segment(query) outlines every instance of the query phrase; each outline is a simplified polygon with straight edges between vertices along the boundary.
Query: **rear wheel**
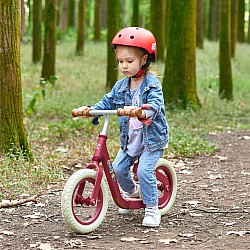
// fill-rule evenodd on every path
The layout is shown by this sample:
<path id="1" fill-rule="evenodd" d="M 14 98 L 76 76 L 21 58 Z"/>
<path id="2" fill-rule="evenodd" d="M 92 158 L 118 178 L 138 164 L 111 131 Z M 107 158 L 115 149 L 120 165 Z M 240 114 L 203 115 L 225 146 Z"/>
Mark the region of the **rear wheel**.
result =
<path id="1" fill-rule="evenodd" d="M 158 195 L 159 199 L 158 204 L 159 209 L 162 215 L 163 215 L 168 212 L 171 208 L 175 200 L 177 191 L 177 178 L 176 173 L 174 168 L 170 163 L 170 162 L 163 158 L 160 158 L 157 163 L 155 167 L 156 179 L 157 177 Z"/>
<path id="2" fill-rule="evenodd" d="M 90 232 L 96 229 L 101 223 L 105 217 L 107 211 L 108 205 L 108 194 L 107 187 L 104 181 L 102 180 L 97 200 L 96 200 L 95 204 L 91 201 L 91 197 L 93 190 L 95 182 L 96 176 L 96 171 L 89 169 L 81 169 L 73 174 L 68 180 L 65 185 L 62 195 L 61 200 L 61 207 L 62 215 L 66 223 L 71 230 L 80 234 L 85 234 Z"/>

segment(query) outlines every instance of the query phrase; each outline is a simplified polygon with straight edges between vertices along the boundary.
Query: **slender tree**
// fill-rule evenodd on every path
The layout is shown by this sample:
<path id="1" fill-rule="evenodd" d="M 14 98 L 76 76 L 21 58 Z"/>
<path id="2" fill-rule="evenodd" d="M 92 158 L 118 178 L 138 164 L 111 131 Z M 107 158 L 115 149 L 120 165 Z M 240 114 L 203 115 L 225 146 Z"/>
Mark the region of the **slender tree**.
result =
<path id="1" fill-rule="evenodd" d="M 204 1 L 202 0 L 197 0 L 196 17 L 196 24 L 197 28 L 196 37 L 196 46 L 199 48 L 203 49 L 204 43 Z"/>
<path id="2" fill-rule="evenodd" d="M 101 12 L 102 0 L 96 0 L 95 3 L 95 11 L 94 28 L 94 39 L 95 41 L 99 41 L 100 40 L 101 28 Z"/>
<path id="3" fill-rule="evenodd" d="M 116 13 L 119 13 L 119 1 L 107 0 L 107 14 L 108 12 L 107 19 L 107 26 L 108 30 L 107 41 L 108 64 L 107 62 L 107 76 L 106 87 L 108 90 L 111 89 L 117 80 L 118 74 L 117 68 L 117 64 L 113 53 L 110 48 L 110 42 L 111 44 L 113 38 L 118 31 L 118 27 L 119 15 Z"/>
<path id="4" fill-rule="evenodd" d="M 42 32 L 41 28 L 42 16 L 42 0 L 34 0 L 33 3 L 33 18 L 32 41 L 32 59 L 33 63 L 37 63 L 41 61 L 42 49 Z"/>
<path id="5" fill-rule="evenodd" d="M 248 32 L 247 41 L 250 45 L 250 17 L 249 15 L 248 22 Z M 250 11 L 250 0 L 249 2 L 249 13 Z"/>
<path id="6" fill-rule="evenodd" d="M 50 76 L 55 76 L 56 69 L 55 71 L 56 51 L 56 30 L 57 4 L 57 0 L 46 0 L 45 3 L 45 30 L 44 49 L 43 66 L 42 70 L 42 74 L 41 76 L 47 80 L 50 80 Z"/>
<path id="7" fill-rule="evenodd" d="M 220 98 L 230 100 L 234 99 L 233 98 L 233 88 L 232 79 L 231 58 L 231 51 L 230 42 L 231 40 L 230 35 L 231 37 L 230 30 L 230 9 L 231 9 L 230 5 L 231 1 L 229 0 L 221 0 L 220 3 L 221 4 L 220 9 L 220 38 L 219 59 L 219 80 L 220 78 L 219 94 Z"/>
<path id="8" fill-rule="evenodd" d="M 209 14 L 208 31 L 208 39 L 212 41 L 216 41 L 218 40 L 218 36 L 219 18 L 219 9 L 220 1 L 218 0 L 210 0 L 209 10 Z"/>
<path id="9" fill-rule="evenodd" d="M 67 20 L 68 10 L 68 0 L 62 0 L 62 8 L 60 20 L 60 28 L 62 33 L 64 33 L 66 31 L 67 27 L 67 22 L 68 18 Z"/>
<path id="10" fill-rule="evenodd" d="M 0 10 L 0 84 L 0 156 L 10 152 L 17 155 L 21 153 L 25 155 L 27 158 L 32 159 L 32 156 L 27 139 L 23 122 L 22 103 L 21 67 L 20 66 L 20 1 L 10 0 L 1 1 Z"/>
<path id="11" fill-rule="evenodd" d="M 168 26 L 169 32 L 167 48 L 167 54 L 165 62 L 165 70 L 163 83 L 163 87 L 165 102 L 171 106 L 178 106 L 181 108 L 185 108 L 191 105 L 196 106 L 200 105 L 196 91 L 196 72 L 195 67 L 196 59 L 195 61 L 196 38 L 196 1 L 176 0 L 169 0 L 169 21 Z"/>
<path id="12" fill-rule="evenodd" d="M 238 24 L 237 39 L 239 42 L 244 43 L 245 41 L 245 30 L 244 32 L 245 24 L 245 0 L 238 0 Z"/>
<path id="13" fill-rule="evenodd" d="M 136 26 L 140 26 L 139 23 L 139 12 L 140 0 L 132 0 L 133 6 L 133 12 L 132 17 L 131 26 L 136 27 Z"/>
<path id="14" fill-rule="evenodd" d="M 151 31 L 154 35 L 156 39 L 157 43 L 157 59 L 163 61 L 164 61 L 165 57 L 165 26 L 163 25 L 165 22 L 165 18 L 166 14 L 163 11 L 165 10 L 164 5 L 164 0 L 151 0 L 150 9 L 150 29 Z"/>
<path id="15" fill-rule="evenodd" d="M 20 36 L 20 40 L 23 41 L 23 38 L 25 30 L 25 5 L 24 0 L 21 0 L 21 27 Z"/>
<path id="16" fill-rule="evenodd" d="M 68 0 L 68 20 L 67 20 L 68 22 L 67 23 L 68 29 L 76 27 L 75 26 L 75 0 Z"/>
<path id="17" fill-rule="evenodd" d="M 76 55 L 83 55 L 84 47 L 84 42 L 85 28 L 86 4 L 86 0 L 79 0 L 78 13 L 78 31 L 77 40 L 76 51 Z"/>
<path id="18" fill-rule="evenodd" d="M 235 57 L 235 52 L 237 36 L 238 12 L 238 0 L 231 0 L 231 56 L 234 57 Z"/>

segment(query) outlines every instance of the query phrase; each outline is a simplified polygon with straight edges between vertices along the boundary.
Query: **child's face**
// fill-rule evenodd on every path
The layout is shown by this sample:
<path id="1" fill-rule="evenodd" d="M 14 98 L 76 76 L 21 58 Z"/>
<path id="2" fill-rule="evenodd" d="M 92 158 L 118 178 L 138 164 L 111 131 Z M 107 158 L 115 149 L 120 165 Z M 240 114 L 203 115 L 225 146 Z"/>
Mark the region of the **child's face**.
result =
<path id="1" fill-rule="evenodd" d="M 127 77 L 131 77 L 137 74 L 142 66 L 143 65 L 146 63 L 147 55 L 143 55 L 143 52 L 138 48 L 126 46 L 117 46 L 116 51 L 116 57 L 119 67 L 120 71 Z"/>

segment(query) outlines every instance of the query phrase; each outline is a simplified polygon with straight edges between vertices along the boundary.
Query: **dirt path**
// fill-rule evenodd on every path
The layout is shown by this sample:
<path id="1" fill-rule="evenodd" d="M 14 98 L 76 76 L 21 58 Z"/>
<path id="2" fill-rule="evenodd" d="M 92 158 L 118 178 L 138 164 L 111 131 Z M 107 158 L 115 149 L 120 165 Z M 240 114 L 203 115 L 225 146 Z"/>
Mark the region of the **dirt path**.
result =
<path id="1" fill-rule="evenodd" d="M 61 190 L 55 190 L 37 198 L 37 204 L 31 202 L 21 206 L 4 209 L 0 209 L 0 249 L 7 250 L 18 249 L 22 250 L 29 249 L 40 249 L 44 250 L 59 249 L 139 249 L 240 249 L 250 249 L 250 131 L 226 133 L 211 136 L 211 140 L 220 142 L 220 150 L 214 156 L 191 158 L 175 162 L 179 185 L 177 199 L 171 211 L 162 218 L 161 226 L 156 229 L 148 229 L 140 226 L 143 215 L 142 211 L 137 211 L 124 216 L 118 215 L 116 205 L 110 200 L 108 213 L 105 220 L 94 233 L 82 236 L 70 232 L 63 222 L 60 212 L 60 200 Z"/>

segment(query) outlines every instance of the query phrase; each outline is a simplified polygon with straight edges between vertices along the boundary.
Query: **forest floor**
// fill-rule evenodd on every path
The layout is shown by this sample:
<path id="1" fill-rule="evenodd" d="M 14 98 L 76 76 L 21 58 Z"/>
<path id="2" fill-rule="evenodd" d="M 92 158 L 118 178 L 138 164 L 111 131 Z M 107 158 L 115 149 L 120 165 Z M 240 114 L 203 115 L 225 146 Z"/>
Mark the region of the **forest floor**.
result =
<path id="1" fill-rule="evenodd" d="M 78 235 L 70 231 L 63 221 L 60 211 L 60 198 L 63 186 L 54 188 L 37 197 L 36 202 L 30 202 L 14 207 L 0 209 L 0 249 L 7 250 L 14 250 L 38 249 L 42 250 L 61 249 L 107 249 L 111 250 L 130 249 L 238 249 L 249 249 L 250 243 L 250 131 L 239 132 L 231 131 L 210 135 L 210 139 L 219 143 L 220 148 L 214 155 L 174 160 L 178 179 L 178 193 L 173 208 L 163 217 L 160 227 L 153 229 L 142 227 L 141 223 L 143 216 L 143 211 L 137 210 L 125 215 L 119 215 L 116 206 L 110 198 L 108 213 L 101 226 L 92 233 L 85 235 Z"/>

